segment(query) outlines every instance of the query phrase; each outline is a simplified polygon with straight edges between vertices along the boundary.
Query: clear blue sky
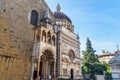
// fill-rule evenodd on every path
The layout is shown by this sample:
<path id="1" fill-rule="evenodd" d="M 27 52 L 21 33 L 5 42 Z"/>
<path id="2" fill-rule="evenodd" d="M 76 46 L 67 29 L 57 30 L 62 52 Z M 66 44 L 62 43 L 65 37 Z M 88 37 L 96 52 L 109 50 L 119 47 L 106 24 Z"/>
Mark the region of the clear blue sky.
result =
<path id="1" fill-rule="evenodd" d="M 89 37 L 92 42 L 93 49 L 94 48 L 97 52 L 95 53 L 101 53 L 103 49 L 104 50 L 111 52 L 114 52 L 116 50 L 116 46 L 117 44 L 120 45 L 120 0 L 45 0 L 52 11 L 52 12 L 56 11 L 56 6 L 58 2 L 60 3 L 61 7 L 61 11 L 63 12 L 71 18 L 72 22 L 75 27 L 75 33 L 79 33 L 80 37 L 81 47 L 81 51 L 84 50 L 85 50 L 86 38 Z"/>

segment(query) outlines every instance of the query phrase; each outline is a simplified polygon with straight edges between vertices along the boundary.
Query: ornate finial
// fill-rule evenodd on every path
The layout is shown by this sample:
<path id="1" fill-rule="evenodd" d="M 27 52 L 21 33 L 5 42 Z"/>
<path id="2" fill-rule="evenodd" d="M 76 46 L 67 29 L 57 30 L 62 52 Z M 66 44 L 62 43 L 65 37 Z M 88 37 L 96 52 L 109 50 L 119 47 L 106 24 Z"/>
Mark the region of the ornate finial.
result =
<path id="1" fill-rule="evenodd" d="M 119 52 L 119 45 L 117 45 L 117 49 Z"/>
<path id="2" fill-rule="evenodd" d="M 60 13 L 61 8 L 59 3 L 58 3 L 56 8 L 58 13 L 59 11 Z"/>
<path id="3" fill-rule="evenodd" d="M 49 9 L 47 8 L 44 18 L 49 18 L 50 19 Z"/>

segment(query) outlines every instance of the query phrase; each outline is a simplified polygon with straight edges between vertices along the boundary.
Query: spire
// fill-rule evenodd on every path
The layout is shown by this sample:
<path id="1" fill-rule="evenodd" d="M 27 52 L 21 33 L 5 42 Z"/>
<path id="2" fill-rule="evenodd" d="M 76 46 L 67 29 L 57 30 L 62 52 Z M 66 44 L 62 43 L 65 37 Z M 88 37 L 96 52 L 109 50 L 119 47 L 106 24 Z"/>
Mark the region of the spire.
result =
<path id="1" fill-rule="evenodd" d="M 61 8 L 59 3 L 58 3 L 56 8 L 58 13 L 59 11 L 60 13 Z"/>
<path id="2" fill-rule="evenodd" d="M 50 16 L 49 9 L 47 8 L 44 18 L 49 18 L 50 20 Z"/>

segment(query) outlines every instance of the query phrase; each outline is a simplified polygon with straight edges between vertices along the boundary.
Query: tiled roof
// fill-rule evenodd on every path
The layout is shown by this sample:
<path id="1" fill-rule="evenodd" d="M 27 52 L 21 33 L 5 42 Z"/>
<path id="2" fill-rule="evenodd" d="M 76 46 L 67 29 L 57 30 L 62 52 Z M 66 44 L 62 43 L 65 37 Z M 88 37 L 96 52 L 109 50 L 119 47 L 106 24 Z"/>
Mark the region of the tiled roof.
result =
<path id="1" fill-rule="evenodd" d="M 120 63 L 120 51 L 116 51 L 115 53 L 116 53 L 114 57 L 109 61 L 110 64 L 115 63 Z"/>

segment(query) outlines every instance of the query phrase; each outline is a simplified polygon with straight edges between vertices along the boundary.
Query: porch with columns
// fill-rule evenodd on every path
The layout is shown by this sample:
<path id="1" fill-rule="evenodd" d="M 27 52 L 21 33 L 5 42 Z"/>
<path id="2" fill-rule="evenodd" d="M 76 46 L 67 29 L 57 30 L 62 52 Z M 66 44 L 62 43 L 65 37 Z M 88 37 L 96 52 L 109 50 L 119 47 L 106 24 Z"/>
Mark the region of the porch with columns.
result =
<path id="1" fill-rule="evenodd" d="M 49 79 L 52 80 L 57 80 L 55 79 L 56 75 L 55 77 L 56 71 L 56 58 L 52 51 L 51 51 L 47 49 L 48 50 L 44 50 L 41 54 L 41 55 L 38 56 L 40 57 L 33 57 L 32 60 L 32 65 L 30 80 L 42 80 L 40 79 L 45 80 Z"/>

